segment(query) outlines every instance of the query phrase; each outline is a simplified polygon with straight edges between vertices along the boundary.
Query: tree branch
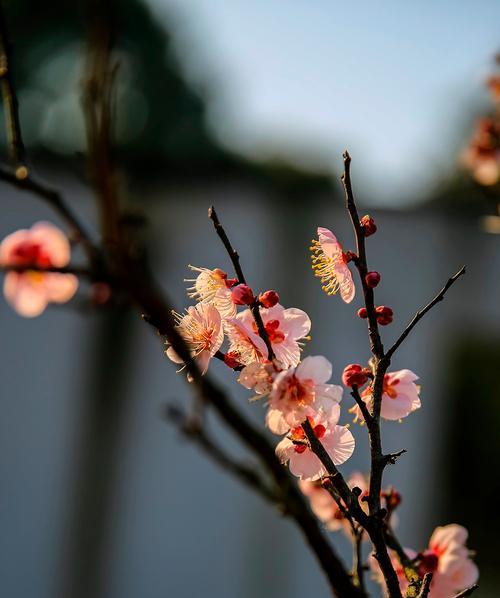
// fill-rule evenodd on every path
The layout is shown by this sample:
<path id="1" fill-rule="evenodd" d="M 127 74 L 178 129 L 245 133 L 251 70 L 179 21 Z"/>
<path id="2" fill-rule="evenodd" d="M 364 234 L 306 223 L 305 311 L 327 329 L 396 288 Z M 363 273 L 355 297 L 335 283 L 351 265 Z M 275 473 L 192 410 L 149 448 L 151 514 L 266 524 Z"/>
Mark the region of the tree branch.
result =
<path id="1" fill-rule="evenodd" d="M 386 353 L 386 357 L 390 360 L 395 352 L 407 337 L 420 320 L 438 303 L 444 299 L 446 293 L 450 288 L 460 277 L 466 273 L 466 266 L 463 266 L 457 273 L 450 277 L 443 288 L 439 292 L 425 307 L 418 311 L 416 313 L 401 335 L 393 345 Z"/>
<path id="2" fill-rule="evenodd" d="M 420 591 L 418 595 L 418 598 L 427 598 L 429 594 L 433 575 L 432 573 L 426 573 L 424 577 L 422 582 Z"/>
<path id="3" fill-rule="evenodd" d="M 465 598 L 471 595 L 473 592 L 479 588 L 479 584 L 474 584 L 474 585 L 466 589 L 454 596 L 454 598 Z"/>
<path id="4" fill-rule="evenodd" d="M 241 267 L 238 253 L 233 247 L 219 219 L 214 207 L 210 206 L 208 213 L 208 217 L 213 221 L 214 227 L 226 250 L 232 262 L 239 284 L 247 284 Z M 261 317 L 259 305 L 256 298 L 250 308 L 256 324 L 259 335 L 265 343 L 268 351 L 268 359 L 271 360 L 274 358 L 274 352 L 268 335 Z"/>

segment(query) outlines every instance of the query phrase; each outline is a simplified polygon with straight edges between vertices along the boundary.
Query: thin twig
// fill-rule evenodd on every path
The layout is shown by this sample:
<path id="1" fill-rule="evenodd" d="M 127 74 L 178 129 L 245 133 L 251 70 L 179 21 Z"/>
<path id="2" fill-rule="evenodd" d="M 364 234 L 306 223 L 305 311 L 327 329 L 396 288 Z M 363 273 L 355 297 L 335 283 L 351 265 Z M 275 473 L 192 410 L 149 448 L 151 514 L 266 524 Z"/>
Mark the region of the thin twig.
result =
<path id="1" fill-rule="evenodd" d="M 367 404 L 363 400 L 360 395 L 357 385 L 352 385 L 351 395 L 356 402 L 360 410 L 367 425 L 372 421 L 372 417 L 368 409 Z"/>
<path id="2" fill-rule="evenodd" d="M 84 267 L 71 266 L 63 267 L 42 267 L 35 264 L 29 264 L 17 265 L 11 264 L 13 265 L 0 265 L 0 272 L 6 273 L 11 272 L 16 272 L 20 273 L 30 271 L 30 272 L 51 273 L 69 274 L 90 279 L 95 279 L 95 273 L 89 269 Z"/>
<path id="3" fill-rule="evenodd" d="M 424 577 L 422 582 L 420 591 L 418 595 L 418 598 L 427 598 L 429 594 L 433 575 L 432 573 L 426 573 Z"/>
<path id="4" fill-rule="evenodd" d="M 232 262 L 239 284 L 247 284 L 240 263 L 239 254 L 233 247 L 219 219 L 214 207 L 210 206 L 208 215 Z M 265 343 L 268 353 L 268 359 L 271 360 L 274 358 L 274 353 L 270 339 L 264 325 L 260 311 L 259 305 L 256 298 L 250 308 L 256 324 L 259 335 Z"/>
<path id="5" fill-rule="evenodd" d="M 475 584 L 470 587 L 464 590 L 453 597 L 454 598 L 465 598 L 469 596 L 476 590 L 479 588 L 479 584 Z"/>
<path id="6" fill-rule="evenodd" d="M 418 311 L 416 313 L 401 335 L 393 345 L 386 353 L 386 357 L 390 360 L 395 352 L 417 324 L 435 305 L 443 300 L 446 293 L 450 288 L 460 277 L 466 273 L 466 266 L 463 266 L 458 272 L 448 279 L 445 285 L 439 292 L 425 307 Z"/>
<path id="7" fill-rule="evenodd" d="M 0 83 L 2 91 L 4 106 L 9 158 L 18 178 L 25 178 L 28 172 L 25 163 L 25 150 L 22 138 L 18 108 L 18 100 L 13 88 L 12 78 L 10 42 L 7 35 L 7 30 L 4 12 L 0 5 Z"/>

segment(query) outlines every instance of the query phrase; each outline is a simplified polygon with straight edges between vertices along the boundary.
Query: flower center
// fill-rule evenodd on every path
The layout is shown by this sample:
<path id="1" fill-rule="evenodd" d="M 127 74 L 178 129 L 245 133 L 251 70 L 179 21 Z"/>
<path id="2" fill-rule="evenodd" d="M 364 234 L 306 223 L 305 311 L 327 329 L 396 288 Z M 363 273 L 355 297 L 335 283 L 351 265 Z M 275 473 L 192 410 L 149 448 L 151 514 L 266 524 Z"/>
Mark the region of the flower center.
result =
<path id="1" fill-rule="evenodd" d="M 289 378 L 287 386 L 282 396 L 284 398 L 288 401 L 293 403 L 296 406 L 304 407 L 310 404 L 314 401 L 315 395 L 314 388 L 315 390 L 315 385 L 313 381 L 308 379 L 306 380 L 300 380 L 294 375 Z"/>
<path id="2" fill-rule="evenodd" d="M 421 554 L 419 559 L 420 563 L 419 565 L 419 569 L 422 575 L 426 573 L 431 573 L 435 572 L 438 566 L 439 561 L 439 557 L 433 550 L 428 550 Z"/>
<path id="3" fill-rule="evenodd" d="M 398 395 L 397 389 L 395 387 L 399 384 L 399 380 L 390 381 L 390 377 L 387 373 L 384 377 L 383 392 L 385 394 L 392 399 L 396 399 Z"/>
<path id="4" fill-rule="evenodd" d="M 267 321 L 264 326 L 264 327 L 271 343 L 276 344 L 282 343 L 285 339 L 285 334 L 279 329 L 280 321 L 276 319 Z M 258 330 L 257 326 L 254 321 L 252 325 L 255 333 L 258 334 Z"/>
<path id="5" fill-rule="evenodd" d="M 295 452 L 301 454 L 309 448 L 305 442 L 306 435 L 301 425 L 297 427 L 292 429 L 289 436 L 292 442 L 297 442 L 294 447 Z M 315 425 L 313 420 L 310 416 L 307 418 L 313 429 L 314 433 L 319 440 L 324 436 L 326 432 L 326 428 L 321 424 Z"/>
<path id="6" fill-rule="evenodd" d="M 39 244 L 28 241 L 24 241 L 15 247 L 12 253 L 12 259 L 16 265 L 29 265 L 31 264 L 36 265 L 42 268 L 47 268 L 53 266 L 50 257 L 44 252 Z"/>

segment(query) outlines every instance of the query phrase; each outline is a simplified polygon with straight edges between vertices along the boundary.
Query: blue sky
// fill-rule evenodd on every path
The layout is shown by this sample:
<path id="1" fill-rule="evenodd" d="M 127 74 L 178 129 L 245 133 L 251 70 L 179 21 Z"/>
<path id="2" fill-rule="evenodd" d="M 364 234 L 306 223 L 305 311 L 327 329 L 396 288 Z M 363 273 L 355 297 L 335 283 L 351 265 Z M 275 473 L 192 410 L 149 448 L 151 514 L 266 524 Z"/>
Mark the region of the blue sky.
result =
<path id="1" fill-rule="evenodd" d="M 158 16 L 173 25 L 177 48 L 191 81 L 210 90 L 211 121 L 220 138 L 227 144 L 251 155 L 286 154 L 305 164 L 319 164 L 336 173 L 340 168 L 340 152 L 345 146 L 351 150 L 365 200 L 378 204 L 410 201 L 424 196 L 428 186 L 451 169 L 470 109 L 486 97 L 480 88 L 492 65 L 492 56 L 500 47 L 500 1 L 430 0 L 412 1 L 396 0 L 344 2 L 325 0 L 148 0 Z"/>

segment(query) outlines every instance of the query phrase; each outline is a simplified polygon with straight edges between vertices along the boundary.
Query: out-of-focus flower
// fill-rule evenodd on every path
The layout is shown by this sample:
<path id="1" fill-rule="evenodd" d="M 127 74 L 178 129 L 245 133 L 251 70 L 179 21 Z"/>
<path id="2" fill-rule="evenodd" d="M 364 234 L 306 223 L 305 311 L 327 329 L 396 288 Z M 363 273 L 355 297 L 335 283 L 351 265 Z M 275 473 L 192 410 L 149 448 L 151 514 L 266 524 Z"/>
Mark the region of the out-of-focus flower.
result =
<path id="1" fill-rule="evenodd" d="M 316 481 L 328 473 L 321 462 L 309 447 L 302 427 L 300 426 L 291 430 L 290 434 L 281 440 L 276 449 L 276 454 L 282 463 L 288 463 L 291 473 L 303 480 Z M 334 424 L 330 424 L 328 416 L 323 416 L 316 420 L 309 419 L 316 435 L 321 442 L 335 464 L 339 465 L 348 460 L 354 451 L 355 443 L 354 437 L 347 427 Z M 334 413 L 332 422 L 336 422 L 336 413 Z"/>
<path id="2" fill-rule="evenodd" d="M 468 531 L 463 527 L 456 524 L 450 524 L 435 529 L 430 539 L 428 548 L 424 551 L 417 553 L 409 549 L 404 549 L 407 555 L 414 563 L 421 577 L 428 573 L 433 573 L 430 589 L 429 598 L 450 598 L 478 581 L 479 573 L 477 567 L 470 557 L 471 553 L 466 546 Z M 395 554 L 391 551 L 390 556 L 399 579 L 401 591 L 405 595 L 408 585 L 403 568 Z M 381 571 L 375 559 L 371 557 L 370 565 L 378 582 L 385 585 Z"/>
<path id="3" fill-rule="evenodd" d="M 342 246 L 331 231 L 322 227 L 317 228 L 318 240 L 313 240 L 311 248 L 314 274 L 321 279 L 322 285 L 322 289 L 329 295 L 335 294 L 339 291 L 342 298 L 346 303 L 350 303 L 355 295 L 355 288 L 351 273 L 348 267 L 346 254 L 342 251 Z"/>
<path id="4" fill-rule="evenodd" d="M 381 417 L 388 420 L 398 420 L 404 418 L 417 409 L 421 407 L 421 402 L 419 397 L 420 387 L 414 383 L 419 378 L 413 372 L 407 369 L 385 374 L 384 379 L 382 400 L 381 407 Z M 373 407 L 372 384 L 361 393 L 361 397 L 371 411 Z M 355 421 L 358 419 L 363 420 L 363 417 L 357 404 L 349 410 L 356 415 Z"/>
<path id="5" fill-rule="evenodd" d="M 266 419 L 266 423 L 271 431 L 276 434 L 284 434 L 291 428 L 297 427 L 309 416 L 316 419 L 320 413 L 329 413 L 329 424 L 337 423 L 340 415 L 340 408 L 339 403 L 342 397 L 343 387 L 325 383 L 330 379 L 332 372 L 332 365 L 324 356 L 311 356 L 304 359 L 297 367 L 278 373 L 274 379 L 269 397 L 269 407 Z"/>
<path id="6" fill-rule="evenodd" d="M 464 527 L 456 524 L 449 524 L 435 529 L 429 541 L 428 549 L 418 555 L 417 561 L 421 575 L 430 572 L 434 573 L 431 585 L 430 598 L 448 598 L 476 583 L 479 576 L 477 567 L 470 557 L 470 552 L 465 545 L 469 533 Z"/>
<path id="7" fill-rule="evenodd" d="M 185 314 L 173 313 L 177 323 L 176 328 L 186 343 L 191 355 L 195 360 L 202 373 L 206 373 L 210 360 L 221 347 L 223 340 L 223 332 L 221 316 L 218 310 L 210 303 L 201 302 L 194 306 L 188 307 Z M 166 351 L 167 356 L 176 363 L 183 363 L 183 361 L 177 354 L 173 348 L 169 346 Z"/>
<path id="8" fill-rule="evenodd" d="M 278 304 L 271 308 L 260 311 L 264 326 L 272 346 L 275 356 L 285 369 L 296 366 L 300 360 L 300 341 L 306 338 L 310 330 L 311 322 L 306 313 L 299 309 L 293 308 L 286 309 Z M 251 310 L 247 309 L 240 313 L 234 318 L 228 319 L 225 324 L 226 332 L 230 342 L 230 350 L 238 354 L 242 364 L 247 365 L 255 361 L 262 362 L 268 360 L 268 352 L 264 341 L 259 337 L 257 328 Z"/>
<path id="9" fill-rule="evenodd" d="M 468 145 L 462 153 L 461 158 L 462 164 L 471 171 L 472 175 L 480 185 L 491 186 L 497 184 L 500 179 L 500 124 L 491 118 L 482 118 L 477 121 L 475 130 L 471 140 Z"/>
<path id="10" fill-rule="evenodd" d="M 20 267 L 32 265 L 39 268 L 64 267 L 69 263 L 71 251 L 68 239 L 60 229 L 47 222 L 38 222 L 30 229 L 19 230 L 7 236 L 0 244 L 0 264 L 5 267 Z M 28 270 L 19 272 L 11 271 L 6 273 L 4 281 L 4 295 L 11 306 L 21 315 L 25 317 L 34 317 L 40 315 L 50 302 L 59 303 L 64 303 L 70 300 L 76 292 L 78 285 L 78 278 L 72 274 Z"/>
<path id="11" fill-rule="evenodd" d="M 237 283 L 237 279 L 229 279 L 226 272 L 218 268 L 211 269 L 197 267 L 190 265 L 189 268 L 195 272 L 198 272 L 196 279 L 186 279 L 186 282 L 192 282 L 195 284 L 188 289 L 188 296 L 198 301 L 213 304 L 224 318 L 235 317 L 237 309 L 232 297 L 231 288 Z"/>
<path id="12" fill-rule="evenodd" d="M 308 497 L 313 512 L 320 521 L 331 531 L 337 531 L 342 530 L 349 535 L 351 531 L 350 524 L 344 513 L 330 494 L 319 481 L 311 481 L 299 480 L 299 486 L 304 495 Z M 351 489 L 355 487 L 360 488 L 361 492 L 359 500 L 368 495 L 369 487 L 367 478 L 359 472 L 354 472 L 346 482 Z M 367 510 L 366 502 L 360 502 L 361 506 Z"/>
<path id="13" fill-rule="evenodd" d="M 486 84 L 491 94 L 492 98 L 494 102 L 500 102 L 500 75 L 493 75 L 488 78 Z"/>

